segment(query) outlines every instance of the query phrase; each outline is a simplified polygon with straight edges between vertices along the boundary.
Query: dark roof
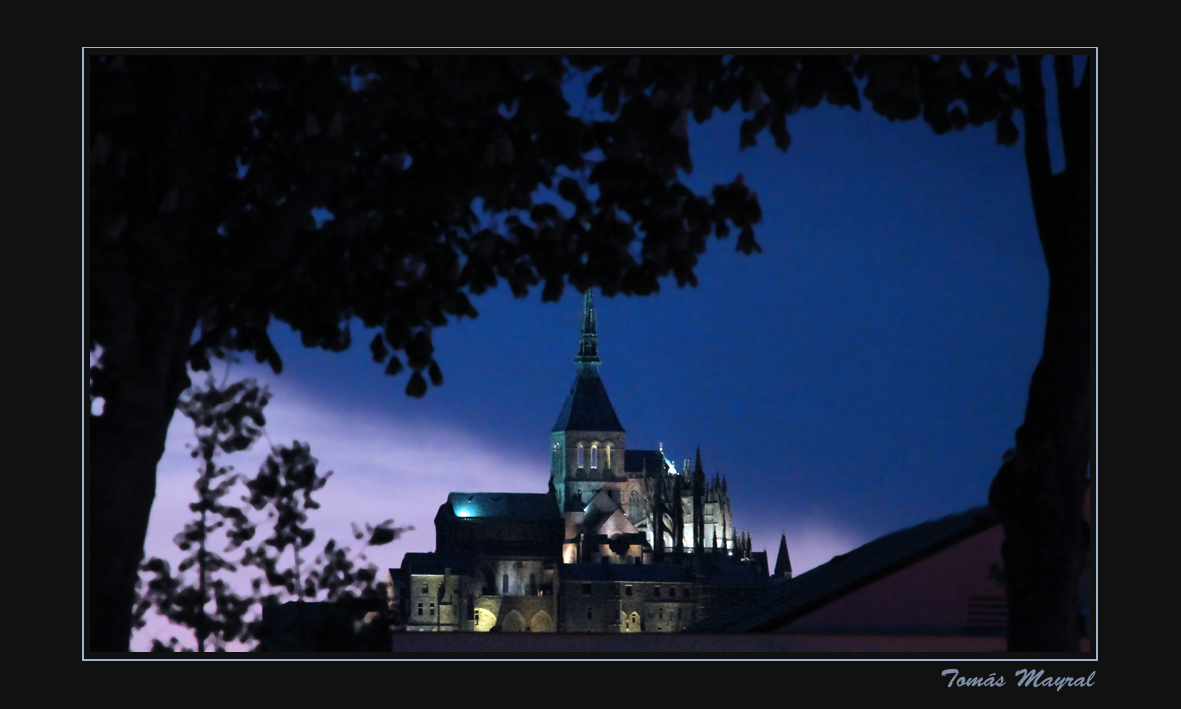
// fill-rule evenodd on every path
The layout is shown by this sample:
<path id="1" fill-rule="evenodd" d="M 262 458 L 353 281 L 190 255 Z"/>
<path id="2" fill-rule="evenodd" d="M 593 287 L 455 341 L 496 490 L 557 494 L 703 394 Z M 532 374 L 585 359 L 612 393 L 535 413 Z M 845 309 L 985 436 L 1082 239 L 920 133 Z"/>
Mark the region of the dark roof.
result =
<path id="1" fill-rule="evenodd" d="M 574 581 L 622 581 L 645 582 L 692 582 L 693 578 L 690 572 L 690 567 L 676 564 L 651 564 L 647 565 L 582 563 L 580 564 L 563 564 L 558 567 L 558 576 L 563 582 Z"/>
<path id="2" fill-rule="evenodd" d="M 553 428 L 553 432 L 570 431 L 624 432 L 595 366 L 591 365 L 584 365 L 579 367 L 578 373 Z"/>
<path id="3" fill-rule="evenodd" d="M 985 505 L 888 534 L 797 576 L 738 609 L 708 618 L 690 627 L 686 632 L 761 632 L 773 630 L 890 574 L 915 563 L 998 524 L 999 516 Z"/>
<path id="4" fill-rule="evenodd" d="M 753 552 L 751 561 L 733 563 L 711 564 L 709 567 L 707 580 L 708 584 L 722 586 L 733 585 L 738 586 L 767 585 L 771 582 L 766 571 L 765 552 Z M 764 558 L 759 558 L 761 553 Z"/>
<path id="5" fill-rule="evenodd" d="M 469 553 L 453 553 L 449 554 L 429 553 L 412 553 L 405 554 L 399 571 L 406 575 L 443 575 L 448 567 L 454 575 L 472 575 L 474 567 L 474 556 Z"/>
<path id="6" fill-rule="evenodd" d="M 453 492 L 448 495 L 448 502 L 442 506 L 440 513 L 447 511 L 461 518 L 502 519 L 533 519 L 548 520 L 560 517 L 557 505 L 552 495 L 548 493 L 479 493 Z"/>
<path id="7" fill-rule="evenodd" d="M 348 627 L 371 611 L 381 611 L 387 602 L 382 598 L 343 598 L 332 602 L 320 601 L 289 601 L 279 605 L 263 607 L 262 623 L 267 632 L 263 636 L 262 651 L 275 651 L 297 649 L 287 645 L 295 639 L 282 636 L 286 633 L 297 630 L 301 616 L 310 634 L 316 635 L 321 632 L 320 623 L 333 622 Z M 337 649 L 353 649 L 349 648 L 332 648 Z"/>
<path id="8" fill-rule="evenodd" d="M 728 563 L 716 564 L 707 562 L 699 567 L 692 564 L 648 564 L 644 565 L 583 563 L 577 564 L 563 564 L 558 567 L 559 578 L 564 582 L 617 581 L 674 583 L 691 582 L 700 574 L 700 579 L 708 586 L 759 586 L 771 583 L 764 567 L 757 563 Z"/>
<path id="9" fill-rule="evenodd" d="M 646 470 L 648 474 L 654 475 L 665 469 L 664 455 L 658 450 L 624 450 L 624 472 L 640 472 Z"/>

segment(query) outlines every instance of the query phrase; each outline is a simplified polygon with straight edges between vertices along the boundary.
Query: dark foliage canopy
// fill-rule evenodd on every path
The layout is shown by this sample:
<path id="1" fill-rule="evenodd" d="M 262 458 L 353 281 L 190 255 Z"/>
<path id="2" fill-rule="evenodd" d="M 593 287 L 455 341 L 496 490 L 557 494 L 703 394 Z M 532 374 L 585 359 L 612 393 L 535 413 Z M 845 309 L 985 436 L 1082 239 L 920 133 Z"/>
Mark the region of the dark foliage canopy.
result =
<path id="1" fill-rule="evenodd" d="M 1014 143 L 1014 90 L 1005 77 L 1013 57 L 575 57 L 156 57 L 94 57 L 92 63 L 91 181 L 95 303 L 91 340 L 109 350 L 119 338 L 110 290 L 183 288 L 185 318 L 202 329 L 187 358 L 198 371 L 226 350 L 250 351 L 279 371 L 282 360 L 266 334 L 272 317 L 294 326 L 306 346 L 341 351 L 351 343 L 350 316 L 383 331 L 369 346 L 391 375 L 404 369 L 399 350 L 413 371 L 407 390 L 413 395 L 425 393 L 424 369 L 437 384 L 443 378 L 433 358 L 431 328 L 477 312 L 469 298 L 504 280 L 518 297 L 541 284 L 543 300 L 557 300 L 567 281 L 581 291 L 595 284 L 606 294 L 650 294 L 670 272 L 680 285 L 697 283 L 693 269 L 707 237 L 737 230 L 739 251 L 759 250 L 752 227 L 762 218 L 758 202 L 741 178 L 699 196 L 680 181 L 692 169 L 686 125 L 738 104 L 749 117 L 742 123 L 740 145 L 747 148 L 766 129 L 781 150 L 790 146 L 787 116 L 824 102 L 861 108 L 855 78 L 862 78 L 873 109 L 892 120 L 923 117 L 937 133 L 996 120 L 999 142 Z M 573 115 L 562 87 L 587 78 L 586 95 L 602 105 L 594 118 Z M 498 228 L 487 228 L 476 206 L 506 217 Z M 311 211 L 318 206 L 335 216 L 317 229 Z M 540 187 L 558 200 L 537 202 Z M 97 376 L 96 396 L 109 385 Z"/>

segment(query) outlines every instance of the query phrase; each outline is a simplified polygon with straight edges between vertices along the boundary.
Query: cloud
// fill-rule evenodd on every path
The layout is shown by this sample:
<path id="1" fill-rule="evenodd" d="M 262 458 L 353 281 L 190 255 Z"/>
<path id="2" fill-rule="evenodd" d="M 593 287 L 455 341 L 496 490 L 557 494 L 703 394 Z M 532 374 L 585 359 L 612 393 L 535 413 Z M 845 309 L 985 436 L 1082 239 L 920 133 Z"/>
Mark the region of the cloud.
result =
<path id="1" fill-rule="evenodd" d="M 293 440 L 309 442 L 319 472 L 334 471 L 326 486 L 313 496 L 322 508 L 310 511 L 308 525 L 317 531 L 312 551 L 320 550 L 329 537 L 357 551 L 362 543 L 352 538 L 351 524 L 377 523 L 393 517 L 397 527 L 414 526 L 398 540 L 367 552 L 368 560 L 383 570 L 400 566 L 404 553 L 435 550 L 434 516 L 450 491 L 544 492 L 547 488 L 546 457 L 506 449 L 475 434 L 432 422 L 403 420 L 388 414 L 351 410 L 342 404 L 309 394 L 290 382 L 257 376 L 275 394 L 267 408 L 267 435 L 249 450 L 223 457 L 222 464 L 234 466 L 235 472 L 253 476 L 269 453 L 270 443 L 289 446 Z M 197 464 L 186 447 L 193 439 L 192 422 L 178 413 L 170 424 L 165 452 L 157 468 L 157 492 L 149 524 L 144 555 L 167 559 L 175 567 L 183 556 L 171 540 L 193 516 L 187 506 L 196 499 Z M 133 650 L 148 649 L 154 636 L 164 641 L 174 632 L 187 645 L 190 638 L 161 619 L 154 619 L 133 639 Z M 243 574 L 241 590 L 249 577 Z"/>

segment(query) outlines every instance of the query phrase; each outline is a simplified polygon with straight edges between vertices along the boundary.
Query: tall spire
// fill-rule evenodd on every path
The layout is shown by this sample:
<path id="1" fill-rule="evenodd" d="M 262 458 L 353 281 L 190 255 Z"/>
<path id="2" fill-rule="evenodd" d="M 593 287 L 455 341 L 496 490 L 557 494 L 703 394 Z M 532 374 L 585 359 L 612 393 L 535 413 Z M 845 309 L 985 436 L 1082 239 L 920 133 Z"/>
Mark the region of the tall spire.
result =
<path id="1" fill-rule="evenodd" d="M 597 328 L 591 291 L 588 287 L 584 295 L 583 311 L 581 325 L 581 330 L 578 354 L 575 360 L 576 364 L 580 366 L 586 365 L 597 366 L 601 361 L 598 355 L 597 342 Z"/>
<path id="2" fill-rule="evenodd" d="M 597 327 L 590 290 L 584 294 L 583 310 L 579 348 L 575 361 L 578 373 L 552 431 L 617 432 L 621 433 L 625 431 L 620 423 L 601 380 L 598 369 L 600 362 L 597 345 Z"/>

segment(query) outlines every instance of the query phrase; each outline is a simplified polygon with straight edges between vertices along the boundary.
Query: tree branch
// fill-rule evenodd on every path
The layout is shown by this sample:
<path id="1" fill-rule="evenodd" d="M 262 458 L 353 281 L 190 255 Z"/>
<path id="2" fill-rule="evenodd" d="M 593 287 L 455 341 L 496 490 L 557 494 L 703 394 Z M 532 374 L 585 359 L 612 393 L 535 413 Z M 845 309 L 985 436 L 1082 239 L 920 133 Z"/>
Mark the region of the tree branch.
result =
<path id="1" fill-rule="evenodd" d="M 1021 102 L 1025 126 L 1025 145 L 1024 149 L 1032 199 L 1040 237 L 1045 251 L 1047 235 L 1051 234 L 1052 192 L 1052 174 L 1049 150 L 1045 109 L 1045 94 L 1041 70 L 1041 55 L 1023 55 L 1018 57 L 1021 86 Z"/>
<path id="2" fill-rule="evenodd" d="M 1059 120 L 1066 161 L 1067 171 L 1082 169 L 1089 163 L 1090 131 L 1089 132 L 1090 105 L 1091 57 L 1087 57 L 1082 81 L 1076 88 L 1073 78 L 1074 68 L 1072 56 L 1055 56 L 1055 72 L 1058 91 Z"/>

